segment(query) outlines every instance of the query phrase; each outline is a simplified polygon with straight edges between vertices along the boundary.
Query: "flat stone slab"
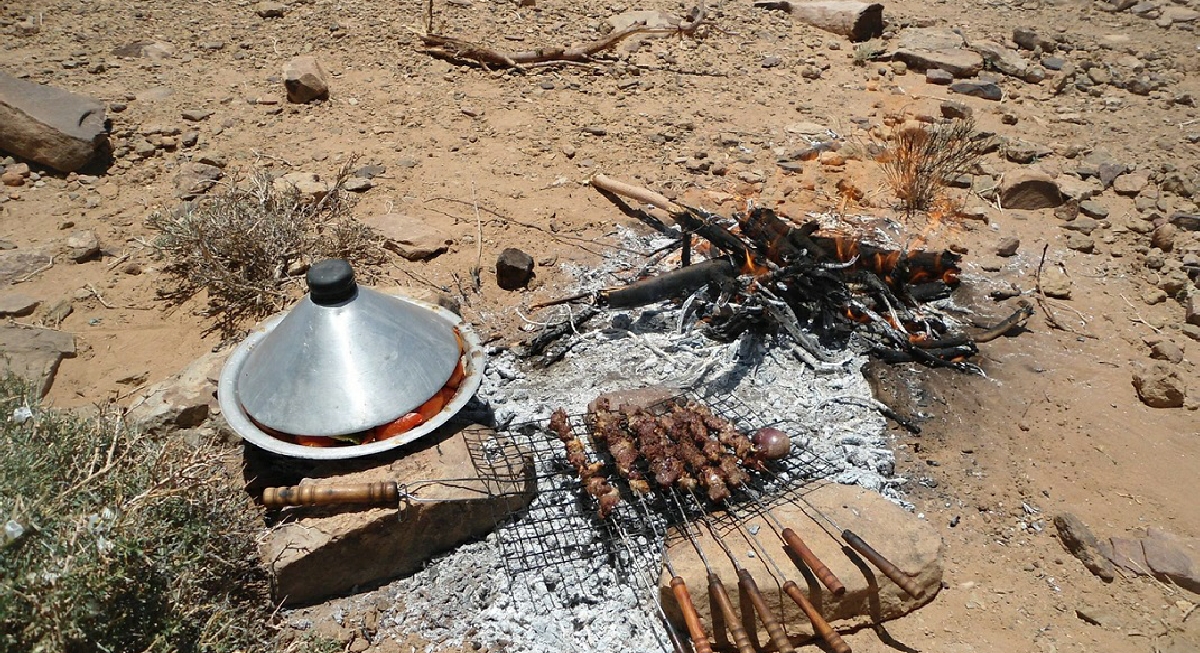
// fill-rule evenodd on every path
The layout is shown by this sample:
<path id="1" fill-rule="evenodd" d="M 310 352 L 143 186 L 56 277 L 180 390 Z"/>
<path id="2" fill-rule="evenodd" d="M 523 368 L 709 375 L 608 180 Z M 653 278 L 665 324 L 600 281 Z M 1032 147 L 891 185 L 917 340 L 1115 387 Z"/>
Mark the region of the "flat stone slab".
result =
<path id="1" fill-rule="evenodd" d="M 45 396 L 48 392 L 63 358 L 76 355 L 75 337 L 71 334 L 50 329 L 30 328 L 15 326 L 0 327 L 0 363 L 4 370 L 31 381 L 41 396 Z"/>
<path id="2" fill-rule="evenodd" d="M 498 517 L 526 508 L 536 493 L 531 463 L 520 469 L 486 470 L 484 481 L 472 462 L 470 450 L 496 435 L 489 427 L 454 420 L 416 443 L 424 447 L 387 462 L 356 461 L 344 463 L 361 467 L 356 471 L 300 483 L 338 484 L 391 481 L 403 484 L 418 500 L 402 501 L 399 512 L 395 506 L 344 510 L 332 513 L 329 509 L 289 508 L 285 512 L 295 517 L 269 531 L 261 548 L 262 559 L 273 573 L 275 600 L 288 604 L 302 604 L 353 591 L 356 586 L 371 586 L 418 571 L 435 556 L 492 531 Z M 499 459 L 517 459 L 521 456 L 503 456 Z M 326 474 L 337 466 L 325 465 Z"/>
<path id="3" fill-rule="evenodd" d="M 76 171 L 87 164 L 107 137 L 105 106 L 97 100 L 61 89 L 29 82 L 0 72 L 0 149 L 64 172 Z"/>
<path id="4" fill-rule="evenodd" d="M 843 527 L 854 532 L 908 574 L 922 591 L 921 599 L 911 598 L 883 574 L 853 553 L 795 505 L 786 502 L 772 507 L 772 514 L 786 527 L 792 528 L 847 588 L 843 596 L 835 597 L 809 574 L 807 579 L 789 558 L 780 537 L 775 534 L 773 523 L 763 516 L 746 520 L 746 528 L 758 527 L 757 539 L 767 548 L 773 560 L 805 593 L 820 613 L 839 631 L 851 630 L 867 624 L 896 619 L 931 601 L 941 587 L 943 568 L 943 542 L 932 527 L 873 492 L 854 486 L 827 484 L 804 495 L 808 501 Z M 752 558 L 747 537 L 717 520 L 716 527 L 742 566 L 752 574 L 769 608 L 776 614 L 794 644 L 814 637 L 812 626 L 796 604 L 780 590 L 770 567 L 756 551 Z M 689 541 L 675 532 L 668 547 L 668 556 L 677 573 L 684 578 L 706 630 L 712 636 L 712 617 L 706 568 Z M 697 540 L 737 609 L 740 599 L 736 571 L 720 547 L 701 524 L 691 528 L 693 535 L 704 532 Z M 660 599 L 669 619 L 683 632 L 687 630 L 669 584 L 672 576 L 664 571 L 659 580 Z M 756 629 L 745 625 L 753 640 L 757 628 L 757 641 L 769 646 L 769 636 L 756 620 Z M 713 641 L 723 641 L 718 633 Z"/>

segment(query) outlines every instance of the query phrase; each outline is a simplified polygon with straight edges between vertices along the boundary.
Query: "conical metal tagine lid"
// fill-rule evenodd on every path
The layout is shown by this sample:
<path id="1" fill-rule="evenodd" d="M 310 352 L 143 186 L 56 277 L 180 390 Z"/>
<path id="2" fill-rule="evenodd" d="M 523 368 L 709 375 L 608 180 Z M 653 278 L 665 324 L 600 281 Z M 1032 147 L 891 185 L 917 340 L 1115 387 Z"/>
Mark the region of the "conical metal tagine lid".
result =
<path id="1" fill-rule="evenodd" d="M 354 433 L 392 421 L 425 403 L 449 380 L 460 358 L 460 345 L 452 325 L 424 307 L 357 285 L 349 262 L 335 258 L 314 264 L 306 276 L 310 291 L 248 355 L 237 380 L 236 393 L 247 414 L 260 425 L 291 435 L 333 436 Z"/>

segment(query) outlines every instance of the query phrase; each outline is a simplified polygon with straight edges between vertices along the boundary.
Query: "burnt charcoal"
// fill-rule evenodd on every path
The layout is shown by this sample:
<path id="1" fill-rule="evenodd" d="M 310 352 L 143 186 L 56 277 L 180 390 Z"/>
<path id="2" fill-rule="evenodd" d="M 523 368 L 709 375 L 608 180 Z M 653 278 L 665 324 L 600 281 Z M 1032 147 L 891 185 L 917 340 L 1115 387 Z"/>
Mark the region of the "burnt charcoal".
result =
<path id="1" fill-rule="evenodd" d="M 910 296 L 915 301 L 919 303 L 924 303 L 944 299 L 948 297 L 952 294 L 953 290 L 950 286 L 941 281 L 930 282 L 910 285 L 907 289 Z"/>

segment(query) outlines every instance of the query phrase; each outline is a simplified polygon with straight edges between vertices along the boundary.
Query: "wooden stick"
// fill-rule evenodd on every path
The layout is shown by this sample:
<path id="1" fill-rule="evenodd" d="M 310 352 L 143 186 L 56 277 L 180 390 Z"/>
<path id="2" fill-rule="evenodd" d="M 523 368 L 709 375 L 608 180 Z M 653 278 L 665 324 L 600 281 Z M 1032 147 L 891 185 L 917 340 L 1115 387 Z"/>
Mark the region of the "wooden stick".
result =
<path id="1" fill-rule="evenodd" d="M 844 585 L 836 575 L 822 562 L 816 556 L 796 533 L 790 528 L 785 528 L 782 532 L 782 536 L 788 546 L 809 568 L 820 581 L 835 597 L 843 595 L 846 591 Z"/>
<path id="2" fill-rule="evenodd" d="M 747 569 L 739 569 L 737 573 L 739 578 L 739 588 L 743 596 L 748 597 L 768 633 L 773 645 L 779 653 L 794 653 L 794 649 L 782 627 L 765 602 L 757 585 Z"/>
<path id="3" fill-rule="evenodd" d="M 312 484 L 278 488 L 266 488 L 263 493 L 263 504 L 269 507 L 298 506 L 320 506 L 364 503 L 373 504 L 397 504 L 400 498 L 396 482 L 381 482 L 332 485 Z"/>
<path id="4" fill-rule="evenodd" d="M 681 610 L 696 653 L 712 653 L 711 644 L 708 640 L 696 609 L 682 577 L 676 576 L 669 582 L 674 595 Z"/>
<path id="5" fill-rule="evenodd" d="M 923 590 L 908 576 L 881 554 L 874 549 L 858 536 L 846 528 L 841 534 L 842 539 L 853 549 L 867 559 L 911 597 L 919 600 L 923 595 Z"/>
<path id="6" fill-rule="evenodd" d="M 788 580 L 783 586 L 784 590 L 793 601 L 799 606 L 809 619 L 817 635 L 827 642 L 834 653 L 851 653 L 851 648 L 822 616 L 802 592 L 794 581 Z"/>
<path id="7" fill-rule="evenodd" d="M 739 653 L 755 653 L 755 649 L 744 626 L 736 614 L 724 585 L 714 572 L 709 572 L 708 576 L 710 596 L 717 605 L 726 627 L 733 636 L 734 643 Z M 717 630 L 714 613 L 714 631 Z"/>
<path id="8" fill-rule="evenodd" d="M 643 203 L 655 206 L 673 215 L 686 212 L 683 207 L 673 202 L 664 196 L 651 190 L 613 179 L 601 173 L 597 173 L 591 178 L 590 182 L 593 187 Z"/>

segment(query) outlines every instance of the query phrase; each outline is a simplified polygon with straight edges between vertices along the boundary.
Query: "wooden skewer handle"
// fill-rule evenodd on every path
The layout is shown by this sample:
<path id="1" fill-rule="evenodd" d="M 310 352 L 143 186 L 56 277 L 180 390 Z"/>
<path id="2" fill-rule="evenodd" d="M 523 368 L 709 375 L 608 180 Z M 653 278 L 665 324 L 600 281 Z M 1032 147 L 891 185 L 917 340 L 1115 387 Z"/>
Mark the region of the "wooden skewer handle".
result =
<path id="1" fill-rule="evenodd" d="M 755 648 L 749 638 L 748 634 L 733 607 L 724 585 L 714 573 L 708 575 L 710 595 L 718 605 L 728 629 L 734 640 L 735 645 L 739 653 L 755 653 Z"/>
<path id="2" fill-rule="evenodd" d="M 826 588 L 835 596 L 842 596 L 845 592 L 845 587 L 838 577 L 825 565 L 821 562 L 801 538 L 790 528 L 785 528 L 782 532 L 783 538 L 790 549 L 803 561 Z"/>
<path id="3" fill-rule="evenodd" d="M 864 541 L 850 530 L 842 530 L 842 537 L 850 547 L 863 556 L 911 597 L 919 600 L 923 594 L 922 589 L 907 575 Z"/>
<path id="4" fill-rule="evenodd" d="M 311 484 L 277 488 L 266 488 L 263 493 L 263 504 L 269 507 L 298 506 L 319 506 L 349 504 L 396 504 L 400 501 L 396 482 L 385 481 L 381 482 L 335 485 Z"/>
<path id="5" fill-rule="evenodd" d="M 783 586 L 784 591 L 788 594 L 807 616 L 812 624 L 815 632 L 828 644 L 834 653 L 851 653 L 851 648 L 830 625 L 816 609 L 794 582 L 789 580 Z"/>
<path id="6" fill-rule="evenodd" d="M 670 583 L 674 595 L 683 615 L 693 646 L 695 653 L 712 653 L 712 647 L 706 635 L 698 614 L 684 581 L 680 576 L 674 576 Z"/>
<path id="7" fill-rule="evenodd" d="M 767 630 L 769 637 L 779 653 L 795 653 L 784 630 L 766 604 L 756 583 L 746 569 L 739 569 L 737 573 L 739 578 L 739 588 L 750 600 Z"/>

